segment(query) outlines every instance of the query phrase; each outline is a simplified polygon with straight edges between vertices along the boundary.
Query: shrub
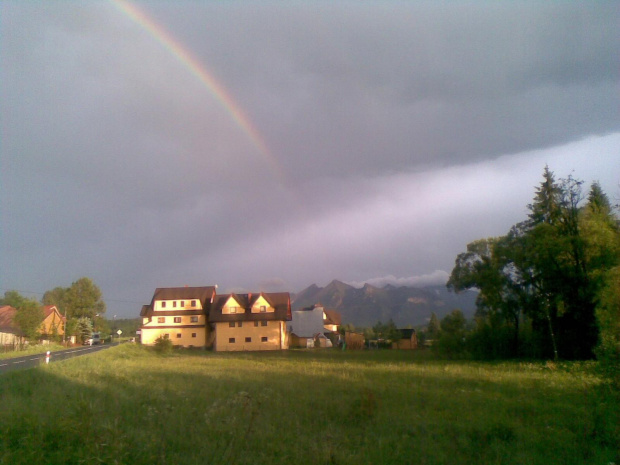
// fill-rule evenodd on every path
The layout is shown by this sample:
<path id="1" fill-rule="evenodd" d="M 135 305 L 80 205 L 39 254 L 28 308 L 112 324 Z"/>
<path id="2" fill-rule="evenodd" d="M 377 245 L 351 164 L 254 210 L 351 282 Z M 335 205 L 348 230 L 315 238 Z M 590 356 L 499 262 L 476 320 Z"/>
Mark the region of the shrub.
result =
<path id="1" fill-rule="evenodd" d="M 173 348 L 173 344 L 171 340 L 168 338 L 163 336 L 159 336 L 155 341 L 154 345 L 155 349 L 158 353 L 162 353 L 162 354 L 171 352 Z"/>
<path id="2" fill-rule="evenodd" d="M 600 363 L 600 367 L 605 375 L 609 378 L 618 386 L 620 386 L 620 267 L 616 267 L 607 273 L 605 285 L 600 293 L 599 300 L 596 310 L 597 321 L 599 328 L 599 344 L 595 352 Z"/>

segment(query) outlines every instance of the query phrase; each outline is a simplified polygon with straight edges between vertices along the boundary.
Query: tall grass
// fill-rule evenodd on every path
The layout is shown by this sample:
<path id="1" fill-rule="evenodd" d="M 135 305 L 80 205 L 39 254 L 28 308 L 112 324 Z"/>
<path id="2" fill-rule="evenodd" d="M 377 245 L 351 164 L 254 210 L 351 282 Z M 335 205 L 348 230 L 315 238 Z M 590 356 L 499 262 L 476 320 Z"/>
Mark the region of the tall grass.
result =
<path id="1" fill-rule="evenodd" d="M 344 352 L 334 350 L 245 353 L 176 352 L 165 357 L 140 346 L 124 345 L 85 357 L 4 375 L 0 379 L 0 464 L 43 463 L 174 464 L 289 464 L 418 463 L 435 464 L 484 463 L 572 464 L 620 462 L 617 451 L 619 399 L 595 373 L 591 364 L 440 362 L 418 353 L 402 351 Z"/>
<path id="2" fill-rule="evenodd" d="M 41 344 L 17 346 L 14 348 L 8 348 L 0 347 L 0 360 L 5 359 L 24 356 L 31 355 L 42 354 L 48 351 L 54 351 L 63 350 L 68 348 L 58 343 L 51 343 L 49 344 Z"/>

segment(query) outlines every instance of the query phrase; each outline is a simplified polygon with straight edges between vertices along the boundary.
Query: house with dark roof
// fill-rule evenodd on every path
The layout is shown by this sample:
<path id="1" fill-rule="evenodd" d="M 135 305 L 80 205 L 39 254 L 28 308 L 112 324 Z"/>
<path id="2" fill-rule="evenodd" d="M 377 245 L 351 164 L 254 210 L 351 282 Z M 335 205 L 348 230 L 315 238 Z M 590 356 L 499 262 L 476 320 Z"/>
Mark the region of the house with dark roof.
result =
<path id="1" fill-rule="evenodd" d="M 213 350 L 218 351 L 240 351 L 277 350 L 288 349 L 289 345 L 286 322 L 291 320 L 291 313 L 290 294 L 286 292 L 282 293 L 262 293 L 236 294 L 223 295 L 216 298 L 209 315 L 209 321 L 214 333 Z"/>
<path id="2" fill-rule="evenodd" d="M 392 349 L 416 349 L 418 346 L 417 335 L 415 329 L 399 329 L 400 335 L 400 339 L 392 342 Z"/>
<path id="3" fill-rule="evenodd" d="M 216 286 L 205 286 L 203 287 L 189 287 L 157 288 L 149 305 L 142 305 L 140 315 L 142 319 L 141 334 L 141 342 L 148 345 L 154 344 L 156 339 L 161 336 L 170 339 L 174 345 L 189 347 L 206 347 L 210 338 L 210 327 L 208 321 L 209 312 L 216 295 Z"/>
<path id="4" fill-rule="evenodd" d="M 9 345 L 16 345 L 24 342 L 24 338 L 23 333 L 14 320 L 16 314 L 18 310 L 11 306 L 0 306 L 0 346 Z M 47 339 L 51 336 L 60 336 L 64 335 L 66 319 L 54 305 L 48 305 L 43 307 L 43 319 L 39 328 L 39 334 L 42 339 Z"/>
<path id="5" fill-rule="evenodd" d="M 325 330 L 329 331 L 333 333 L 337 333 L 342 323 L 342 318 L 340 313 L 334 310 L 324 309 L 323 323 Z"/>
<path id="6" fill-rule="evenodd" d="M 313 305 L 315 306 L 293 311 L 292 320 L 289 324 L 288 330 L 290 334 L 290 346 L 303 348 L 318 347 L 332 347 L 338 338 L 337 332 L 341 322 L 341 318 L 338 312 L 331 310 L 327 310 L 320 304 Z"/>
<path id="7" fill-rule="evenodd" d="M 17 311 L 13 306 L 0 306 L 0 347 L 19 344 L 23 342 L 23 335 L 21 331 L 14 322 L 14 318 Z"/>

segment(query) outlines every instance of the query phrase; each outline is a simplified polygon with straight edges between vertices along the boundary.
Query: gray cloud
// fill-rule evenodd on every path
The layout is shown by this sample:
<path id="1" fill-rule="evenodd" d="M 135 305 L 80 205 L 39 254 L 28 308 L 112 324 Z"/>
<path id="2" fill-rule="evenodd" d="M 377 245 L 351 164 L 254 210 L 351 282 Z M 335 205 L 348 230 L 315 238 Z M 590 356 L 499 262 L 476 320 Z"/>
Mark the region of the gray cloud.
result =
<path id="1" fill-rule="evenodd" d="M 356 283 L 420 283 L 443 277 L 469 240 L 504 233 L 510 225 L 523 218 L 545 162 L 562 177 L 572 171 L 589 182 L 598 178 L 611 195 L 617 195 L 619 133 L 617 6 L 612 2 L 531 2 L 492 4 L 441 2 L 392 3 L 152 2 L 136 4 L 222 85 L 266 143 L 269 153 L 263 153 L 213 89 L 209 89 L 184 62 L 110 2 L 33 3 L 10 1 L 0 4 L 0 94 L 3 104 L 0 180 L 2 225 L 0 287 L 43 291 L 87 275 L 99 283 L 115 314 L 135 314 L 156 286 L 220 284 L 221 289 L 299 290 L 312 282 L 325 284 L 334 278 Z"/>

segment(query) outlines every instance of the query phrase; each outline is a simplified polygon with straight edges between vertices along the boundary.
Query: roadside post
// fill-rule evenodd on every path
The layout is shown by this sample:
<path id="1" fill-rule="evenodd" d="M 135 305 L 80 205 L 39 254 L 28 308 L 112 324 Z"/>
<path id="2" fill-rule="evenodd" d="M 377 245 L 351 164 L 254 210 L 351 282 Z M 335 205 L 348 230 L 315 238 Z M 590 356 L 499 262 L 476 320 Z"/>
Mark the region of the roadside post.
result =
<path id="1" fill-rule="evenodd" d="M 122 333 L 122 330 L 120 329 L 119 328 L 117 332 L 118 336 L 118 342 L 120 345 L 120 337 Z"/>
<path id="2" fill-rule="evenodd" d="M 45 360 L 46 364 L 49 364 L 51 352 L 49 351 L 46 352 L 46 356 Z"/>

